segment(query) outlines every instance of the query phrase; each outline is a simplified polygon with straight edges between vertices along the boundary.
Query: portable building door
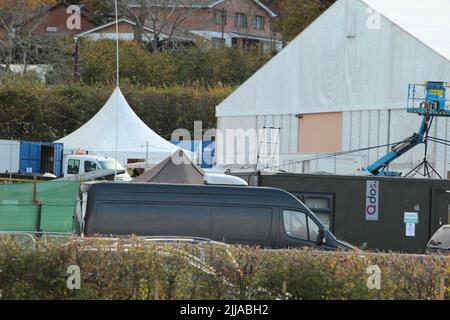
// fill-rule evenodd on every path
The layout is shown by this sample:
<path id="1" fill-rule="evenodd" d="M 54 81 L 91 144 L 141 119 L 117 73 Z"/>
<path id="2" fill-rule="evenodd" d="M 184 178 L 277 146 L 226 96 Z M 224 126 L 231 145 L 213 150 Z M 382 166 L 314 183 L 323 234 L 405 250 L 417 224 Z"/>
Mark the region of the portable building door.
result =
<path id="1" fill-rule="evenodd" d="M 60 177 L 61 171 L 61 165 L 63 150 L 62 144 L 51 144 L 41 143 L 41 162 L 40 173 L 50 173 Z"/>
<path id="2" fill-rule="evenodd" d="M 450 224 L 450 190 L 434 189 L 432 191 L 432 217 L 430 235 L 431 236 L 439 229 L 444 225 Z"/>
<path id="3" fill-rule="evenodd" d="M 41 145 L 41 161 L 42 159 L 39 173 L 53 173 L 54 169 L 54 155 L 55 151 L 53 146 L 46 145 L 42 144 L 44 145 Z"/>
<path id="4" fill-rule="evenodd" d="M 37 143 L 31 142 L 26 142 L 22 141 L 20 145 L 20 160 L 19 171 L 23 173 L 39 173 L 41 168 L 41 145 Z"/>
<path id="5" fill-rule="evenodd" d="M 62 175 L 62 171 L 63 151 L 63 144 L 57 143 L 55 144 L 54 145 L 54 170 L 53 174 L 59 177 L 60 176 Z"/>
<path id="6" fill-rule="evenodd" d="M 18 141 L 10 140 L 0 140 L 0 172 L 3 173 L 9 172 L 10 173 L 15 173 L 19 171 L 20 146 L 20 144 Z"/>

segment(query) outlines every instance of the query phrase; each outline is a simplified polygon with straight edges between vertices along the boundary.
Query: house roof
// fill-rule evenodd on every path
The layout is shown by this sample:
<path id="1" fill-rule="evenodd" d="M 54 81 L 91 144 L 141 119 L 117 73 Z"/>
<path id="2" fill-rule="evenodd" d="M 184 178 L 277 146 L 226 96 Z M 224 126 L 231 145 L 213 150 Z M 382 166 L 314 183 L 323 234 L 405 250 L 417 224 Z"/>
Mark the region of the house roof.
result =
<path id="1" fill-rule="evenodd" d="M 82 37 L 92 33 L 95 33 L 102 30 L 103 29 L 107 28 L 116 24 L 116 21 L 112 21 L 107 23 L 96 27 L 86 31 L 77 35 L 78 37 Z M 133 26 L 136 26 L 136 23 L 126 19 L 119 19 L 118 22 L 119 24 L 124 23 L 129 24 Z M 145 26 L 144 25 L 144 29 L 148 31 L 148 32 L 152 32 L 153 31 L 152 29 Z M 163 37 L 165 37 L 165 35 L 160 35 Z"/>
<path id="2" fill-rule="evenodd" d="M 112 21 L 105 24 L 96 27 L 86 31 L 75 36 L 79 37 L 83 37 L 86 36 L 90 34 L 99 32 L 104 29 L 114 25 L 116 24 L 116 21 Z M 191 36 L 188 31 L 180 27 L 177 29 L 181 30 L 174 37 L 181 41 L 194 41 L 195 37 Z M 125 23 L 136 27 L 136 23 L 132 21 L 123 18 L 118 20 L 118 24 Z M 169 30 L 164 30 L 169 28 L 163 28 L 162 32 L 158 36 L 163 39 L 167 39 L 168 38 L 167 34 Z M 144 28 L 147 32 L 152 33 L 153 29 L 147 26 L 144 26 Z"/>
<path id="3" fill-rule="evenodd" d="M 60 7 L 61 6 L 68 7 L 72 5 L 66 1 L 59 1 L 57 2 L 49 5 L 48 10 L 49 12 L 54 10 Z M 94 23 L 89 16 L 87 12 L 87 8 L 86 6 L 81 4 L 82 5 L 77 5 L 81 10 L 80 9 L 81 16 L 85 18 Z"/>
<path id="4" fill-rule="evenodd" d="M 429 0 L 425 1 L 421 0 L 359 0 L 364 3 L 408 33 L 445 58 L 450 61 L 450 0 Z"/>
<path id="5" fill-rule="evenodd" d="M 195 8 L 213 8 L 218 5 L 224 2 L 226 0 L 152 0 L 155 4 L 155 6 L 163 6 L 161 5 L 168 6 L 188 7 Z M 272 17 L 277 17 L 277 14 L 270 9 L 268 7 L 258 0 L 251 0 L 254 2 L 265 11 Z M 135 0 L 125 0 L 125 2 L 128 2 L 128 6 L 133 7 L 140 7 L 139 1 Z"/>

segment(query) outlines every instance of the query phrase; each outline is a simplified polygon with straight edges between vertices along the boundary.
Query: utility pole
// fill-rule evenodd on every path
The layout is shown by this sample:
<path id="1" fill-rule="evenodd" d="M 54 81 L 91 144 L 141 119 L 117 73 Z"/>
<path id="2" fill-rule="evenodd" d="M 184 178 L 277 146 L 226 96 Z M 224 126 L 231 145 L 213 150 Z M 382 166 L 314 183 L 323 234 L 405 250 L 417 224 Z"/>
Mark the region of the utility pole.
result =
<path id="1" fill-rule="evenodd" d="M 80 82 L 81 78 L 80 68 L 79 59 L 79 41 L 78 37 L 74 37 L 74 49 L 73 53 L 74 61 L 74 79 L 76 83 Z"/>
<path id="2" fill-rule="evenodd" d="M 225 39 L 224 35 L 225 31 L 226 17 L 226 12 L 225 8 L 222 8 L 221 11 L 221 19 L 222 35 L 222 45 L 223 47 L 225 43 Z"/>

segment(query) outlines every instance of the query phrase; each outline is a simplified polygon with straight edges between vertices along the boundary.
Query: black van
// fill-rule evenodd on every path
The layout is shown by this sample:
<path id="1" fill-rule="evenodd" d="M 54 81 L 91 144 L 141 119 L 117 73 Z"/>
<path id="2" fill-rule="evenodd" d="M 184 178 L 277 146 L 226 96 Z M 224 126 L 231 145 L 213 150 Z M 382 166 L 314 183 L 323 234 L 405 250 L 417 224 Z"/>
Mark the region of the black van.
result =
<path id="1" fill-rule="evenodd" d="M 322 224 L 311 211 L 292 195 L 280 189 L 225 186 L 182 185 L 160 184 L 141 184 L 107 183 L 103 182 L 86 185 L 82 185 L 79 203 L 75 217 L 76 233 L 88 236 L 118 236 L 123 235 L 150 236 L 193 237 L 205 238 L 230 244 L 256 245 L 265 248 L 281 248 L 310 246 L 328 250 L 350 250 L 354 247 L 339 240 L 327 229 Z"/>

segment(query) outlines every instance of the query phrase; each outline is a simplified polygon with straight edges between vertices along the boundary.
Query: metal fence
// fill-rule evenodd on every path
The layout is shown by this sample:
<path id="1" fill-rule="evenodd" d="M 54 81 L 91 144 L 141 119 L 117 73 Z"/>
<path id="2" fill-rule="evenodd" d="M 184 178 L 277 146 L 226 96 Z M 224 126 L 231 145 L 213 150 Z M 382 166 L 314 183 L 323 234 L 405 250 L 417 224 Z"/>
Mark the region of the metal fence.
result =
<path id="1" fill-rule="evenodd" d="M 48 182 L 29 182 L 6 184 L 0 184 L 0 231 L 16 231 L 39 232 L 72 232 L 73 228 L 73 215 L 76 202 L 76 197 L 80 184 L 79 182 L 60 182 L 56 181 Z"/>

